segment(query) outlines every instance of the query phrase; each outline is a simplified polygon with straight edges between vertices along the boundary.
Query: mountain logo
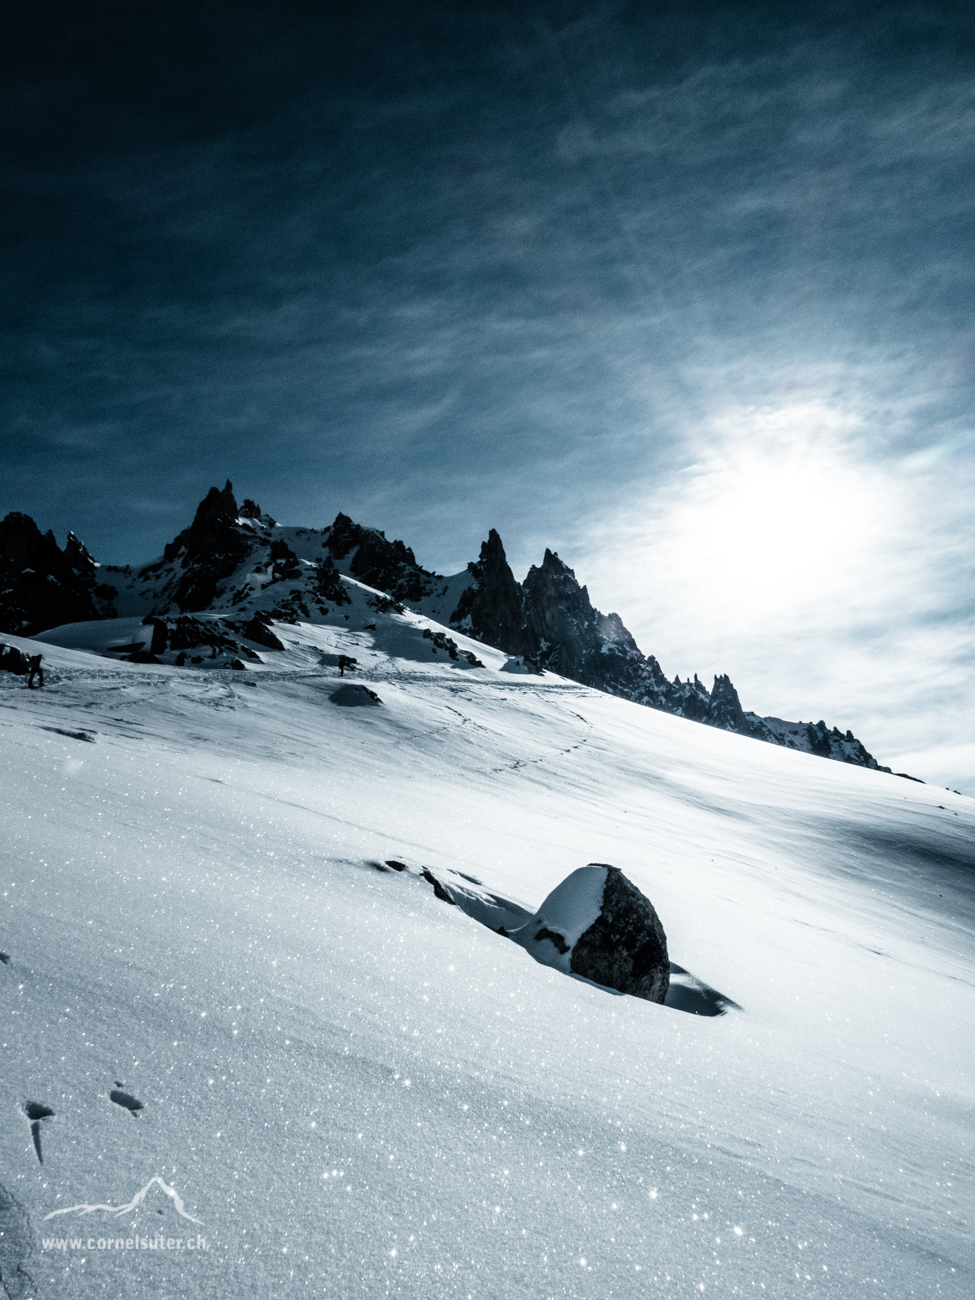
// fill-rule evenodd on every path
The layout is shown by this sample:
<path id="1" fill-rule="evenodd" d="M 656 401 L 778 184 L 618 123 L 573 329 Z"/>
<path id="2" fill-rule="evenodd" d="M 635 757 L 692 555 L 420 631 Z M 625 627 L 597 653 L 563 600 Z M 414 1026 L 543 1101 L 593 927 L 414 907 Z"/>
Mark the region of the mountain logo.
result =
<path id="1" fill-rule="evenodd" d="M 150 1189 L 156 1185 L 171 1199 L 178 1214 L 190 1221 L 202 1225 L 202 1221 L 187 1212 L 182 1199 L 173 1187 L 169 1185 L 159 1176 L 155 1175 L 135 1195 L 129 1203 L 119 1206 L 113 1206 L 105 1204 L 81 1204 L 54 1211 L 45 1216 L 45 1221 L 60 1215 L 75 1213 L 81 1215 L 100 1211 L 119 1216 L 138 1208 L 144 1201 Z"/>

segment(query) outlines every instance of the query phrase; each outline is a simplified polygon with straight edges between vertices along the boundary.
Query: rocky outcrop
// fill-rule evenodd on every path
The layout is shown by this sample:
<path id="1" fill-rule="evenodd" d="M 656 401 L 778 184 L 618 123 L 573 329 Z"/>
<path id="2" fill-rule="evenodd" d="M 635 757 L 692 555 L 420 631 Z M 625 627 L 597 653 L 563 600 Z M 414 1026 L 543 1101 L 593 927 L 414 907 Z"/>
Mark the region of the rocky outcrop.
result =
<path id="1" fill-rule="evenodd" d="M 244 623 L 241 629 L 243 635 L 251 641 L 268 649 L 279 651 L 285 651 L 285 645 L 273 631 L 273 624 L 269 615 L 263 611 L 258 611 L 251 619 Z"/>
<path id="2" fill-rule="evenodd" d="M 523 585 L 525 627 L 529 643 L 528 650 L 538 665 L 587 684 L 595 685 L 593 678 L 599 676 L 599 669 L 594 661 L 600 653 L 602 639 L 599 632 L 599 615 L 590 602 L 587 589 L 579 585 L 572 570 L 559 559 L 558 555 L 546 549 L 541 567 L 531 566 Z"/>
<path id="3" fill-rule="evenodd" d="M 527 665 L 550 670 L 591 687 L 705 725 L 830 758 L 885 771 L 856 738 L 820 724 L 791 723 L 745 711 L 728 675 L 716 675 L 710 691 L 698 677 L 668 680 L 654 655 L 645 656 L 617 613 L 603 614 L 592 606 L 586 587 L 579 585 L 574 572 L 554 553 L 547 549 L 541 566 L 531 568 L 523 584 L 518 584 L 509 568 L 500 536 L 492 529 L 477 562 L 467 566 L 472 580 L 460 596 L 450 622 L 488 644 L 522 658 Z"/>
<path id="4" fill-rule="evenodd" d="M 328 696 L 329 700 L 334 704 L 345 707 L 374 707 L 382 703 L 380 696 L 365 685 L 352 685 L 340 686 Z"/>
<path id="5" fill-rule="evenodd" d="M 709 696 L 707 720 L 709 725 L 743 734 L 749 734 L 749 725 L 746 719 L 736 690 L 727 675 L 716 675 L 712 689 Z"/>
<path id="6" fill-rule="evenodd" d="M 239 517 L 243 519 L 249 519 L 261 521 L 270 527 L 276 526 L 276 521 L 268 515 L 264 514 L 259 506 L 251 499 L 245 498 L 239 512 Z"/>
<path id="7" fill-rule="evenodd" d="M 544 901 L 532 919 L 510 937 L 541 963 L 645 1000 L 664 1003 L 669 987 L 670 965 L 665 932 L 651 901 L 617 868 L 607 864 L 590 864 L 571 873 Z"/>
<path id="8" fill-rule="evenodd" d="M 319 563 L 314 582 L 315 593 L 320 600 L 328 602 L 338 606 L 351 603 L 350 597 L 342 583 L 340 574 L 333 561 L 330 557 L 326 557 Z M 395 607 L 395 601 L 388 600 L 389 608 Z M 383 598 L 377 597 L 377 601 Z"/>
<path id="9" fill-rule="evenodd" d="M 165 547 L 162 564 L 178 561 L 182 574 L 176 584 L 171 598 L 181 611 L 199 611 L 207 609 L 217 595 L 218 584 L 231 576 L 254 549 L 254 540 L 252 532 L 240 524 L 238 508 L 229 479 L 222 491 L 213 486 L 198 507 L 192 524 Z M 259 508 L 250 503 L 254 510 L 259 512 Z M 146 572 L 150 572 L 153 566 L 147 566 Z"/>
<path id="10" fill-rule="evenodd" d="M 748 720 L 762 739 L 784 746 L 835 760 L 888 772 L 889 768 L 881 767 L 849 729 L 844 734 L 835 726 L 831 728 L 822 720 L 815 723 L 789 722 L 772 716 L 760 718 L 753 714 L 745 714 Z"/>
<path id="11" fill-rule="evenodd" d="M 130 608 L 134 598 L 156 615 L 205 612 L 220 606 L 240 606 L 265 585 L 303 578 L 304 570 L 284 538 L 274 536 L 275 521 L 249 498 L 239 508 L 229 480 L 223 489 L 212 487 L 197 508 L 192 523 L 165 546 L 163 556 L 133 572 L 130 568 L 109 570 L 124 593 L 123 598 Z M 245 575 L 263 575 L 262 583 L 233 586 L 231 580 L 241 569 Z M 332 569 L 327 558 L 323 566 Z M 330 583 L 333 572 L 327 574 Z"/>
<path id="12" fill-rule="evenodd" d="M 417 564 L 414 553 L 400 540 L 389 541 L 381 531 L 362 527 L 340 512 L 326 534 L 325 545 L 335 560 L 340 562 L 343 570 L 367 585 L 380 589 L 396 601 L 417 602 L 434 591 L 438 576 L 425 570 Z"/>
<path id="13" fill-rule="evenodd" d="M 468 565 L 471 581 L 462 593 L 456 609 L 450 616 L 451 623 L 471 632 L 474 636 L 513 655 L 522 655 L 534 648 L 527 635 L 523 592 L 508 564 L 502 542 L 497 532 L 491 528 L 487 540 L 481 544 L 479 560 Z"/>
<path id="14" fill-rule="evenodd" d="M 112 588 L 98 582 L 96 564 L 82 543 L 70 532 L 64 552 L 59 548 L 52 532 L 42 534 L 32 517 L 21 513 L 10 513 L 0 523 L 0 630 L 23 636 L 30 636 L 59 624 L 111 616 Z"/>
<path id="15" fill-rule="evenodd" d="M 0 671 L 6 671 L 21 676 L 28 675 L 30 667 L 28 657 L 16 647 L 0 642 Z"/>

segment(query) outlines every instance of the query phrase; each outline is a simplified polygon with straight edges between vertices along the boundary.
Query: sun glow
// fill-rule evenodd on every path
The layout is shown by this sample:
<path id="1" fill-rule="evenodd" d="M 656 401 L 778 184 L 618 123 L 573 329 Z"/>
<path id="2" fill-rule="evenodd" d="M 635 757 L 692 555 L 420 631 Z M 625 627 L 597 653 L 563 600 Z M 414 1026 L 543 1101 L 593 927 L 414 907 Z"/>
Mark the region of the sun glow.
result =
<path id="1" fill-rule="evenodd" d="M 866 466 L 858 464 L 848 445 L 854 423 L 818 406 L 799 406 L 770 411 L 738 411 L 715 426 L 711 452 L 686 469 L 672 506 L 663 512 L 654 556 L 713 609 L 731 605 L 746 622 L 772 607 L 780 618 L 786 609 L 850 595 L 857 584 L 869 584 L 868 557 L 885 531 L 890 508 L 882 483 Z"/>

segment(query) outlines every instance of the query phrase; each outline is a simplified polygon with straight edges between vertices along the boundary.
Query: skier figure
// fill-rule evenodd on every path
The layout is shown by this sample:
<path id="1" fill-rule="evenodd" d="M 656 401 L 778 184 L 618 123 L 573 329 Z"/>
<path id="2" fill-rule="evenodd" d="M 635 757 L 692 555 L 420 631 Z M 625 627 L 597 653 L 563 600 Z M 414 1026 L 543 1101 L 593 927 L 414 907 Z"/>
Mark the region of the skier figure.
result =
<path id="1" fill-rule="evenodd" d="M 44 682 L 44 677 L 43 670 L 41 666 L 42 655 L 38 654 L 29 657 L 28 662 L 29 667 L 28 688 L 34 688 L 34 680 L 35 674 L 39 679 L 38 685 L 43 688 Z"/>
<path id="2" fill-rule="evenodd" d="M 347 668 L 351 672 L 357 664 L 357 660 L 352 657 L 340 654 L 338 658 L 338 664 L 340 677 L 343 677 Z"/>

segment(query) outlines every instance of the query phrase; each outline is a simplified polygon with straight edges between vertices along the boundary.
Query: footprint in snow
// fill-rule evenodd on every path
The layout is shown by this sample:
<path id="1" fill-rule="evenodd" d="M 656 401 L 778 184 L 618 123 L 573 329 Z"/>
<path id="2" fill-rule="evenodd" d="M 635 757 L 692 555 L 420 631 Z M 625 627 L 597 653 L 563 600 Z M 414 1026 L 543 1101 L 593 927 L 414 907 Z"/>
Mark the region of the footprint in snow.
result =
<path id="1" fill-rule="evenodd" d="M 22 1107 L 30 1123 L 30 1127 L 33 1143 L 39 1162 L 43 1164 L 43 1160 L 40 1136 L 41 1122 L 49 1118 L 53 1118 L 55 1114 L 54 1110 L 44 1104 L 33 1101 L 26 1101 Z"/>
<path id="2" fill-rule="evenodd" d="M 110 1092 L 109 1096 L 111 1101 L 117 1105 L 127 1110 L 136 1118 L 138 1118 L 138 1111 L 145 1108 L 142 1102 L 127 1092 L 117 1087 Z M 116 1081 L 117 1084 L 121 1081 Z"/>

